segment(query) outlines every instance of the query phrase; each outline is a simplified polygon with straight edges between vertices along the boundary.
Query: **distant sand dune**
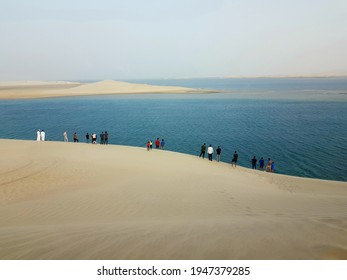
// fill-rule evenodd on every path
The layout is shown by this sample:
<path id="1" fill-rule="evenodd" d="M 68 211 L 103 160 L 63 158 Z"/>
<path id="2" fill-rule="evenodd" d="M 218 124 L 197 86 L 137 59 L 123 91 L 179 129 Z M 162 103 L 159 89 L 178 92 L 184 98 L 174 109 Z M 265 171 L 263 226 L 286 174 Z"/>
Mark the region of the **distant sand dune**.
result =
<path id="1" fill-rule="evenodd" d="M 196 89 L 181 87 L 159 86 L 144 84 L 138 84 L 122 82 L 109 80 L 104 80 L 106 81 L 102 81 L 94 83 L 82 85 L 67 90 L 63 90 L 60 92 L 64 92 L 80 94 L 91 94 L 95 93 L 104 94 L 130 93 L 141 93 L 162 92 L 166 92 L 164 93 L 171 92 L 193 92 L 197 91 Z"/>
<path id="2" fill-rule="evenodd" d="M 169 86 L 159 86 L 143 84 L 137 84 L 108 80 L 107 80 L 98 82 L 85 84 L 74 82 L 46 82 L 34 81 L 0 82 L 0 99 L 24 99 L 57 97 L 76 96 L 96 95 L 115 94 L 129 94 L 152 93 L 201 93 L 216 92 L 207 90 Z"/>
<path id="3" fill-rule="evenodd" d="M 301 178 L 267 173 L 239 167 L 233 169 L 229 164 L 212 162 L 193 156 L 158 150 L 148 152 L 143 148 L 110 145 L 106 146 L 76 143 L 0 140 L 0 151 L 2 158 L 0 165 L 0 259 L 347 259 L 347 183 Z"/>

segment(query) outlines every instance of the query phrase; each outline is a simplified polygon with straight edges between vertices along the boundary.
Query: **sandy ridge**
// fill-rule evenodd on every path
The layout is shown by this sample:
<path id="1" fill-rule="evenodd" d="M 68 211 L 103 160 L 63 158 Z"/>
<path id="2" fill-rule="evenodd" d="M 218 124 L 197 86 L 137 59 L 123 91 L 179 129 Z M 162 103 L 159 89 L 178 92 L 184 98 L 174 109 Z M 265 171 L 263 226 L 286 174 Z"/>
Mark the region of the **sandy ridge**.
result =
<path id="1" fill-rule="evenodd" d="M 145 148 L 109 145 L 105 146 L 80 143 L 45 142 L 9 140 L 0 140 L 0 151 L 3 159 L 0 163 L 0 259 L 347 259 L 347 183 L 294 177 L 265 173 L 244 168 L 232 168 L 229 164 L 212 162 L 188 155 L 158 150 L 147 152 Z"/>
<path id="2" fill-rule="evenodd" d="M 201 93 L 216 92 L 207 90 L 188 88 L 184 87 L 162 86 L 143 84 L 138 84 L 109 80 L 92 83 L 84 83 L 72 82 L 54 81 L 52 82 L 36 81 L 0 82 L 0 99 L 25 99 L 44 98 L 57 97 L 80 96 L 96 95 L 115 94 L 132 94 L 155 93 Z"/>

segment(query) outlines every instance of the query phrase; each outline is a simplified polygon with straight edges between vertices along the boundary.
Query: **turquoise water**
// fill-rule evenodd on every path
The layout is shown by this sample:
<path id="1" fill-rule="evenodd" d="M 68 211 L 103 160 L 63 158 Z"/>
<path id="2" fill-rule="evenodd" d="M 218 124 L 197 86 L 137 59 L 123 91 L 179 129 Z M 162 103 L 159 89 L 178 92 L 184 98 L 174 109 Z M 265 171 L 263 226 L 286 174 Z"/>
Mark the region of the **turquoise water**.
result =
<path id="1" fill-rule="evenodd" d="M 238 150 L 240 166 L 251 167 L 250 159 L 254 156 L 274 159 L 278 173 L 308 177 L 347 181 L 347 84 L 347 79 L 199 79 L 195 80 L 177 80 L 135 81 L 156 84 L 174 85 L 223 90 L 223 93 L 207 94 L 160 95 L 156 94 L 61 98 L 11 101 L 0 101 L 0 138 L 35 140 L 37 128 L 46 130 L 46 139 L 57 141 L 63 141 L 63 132 L 67 130 L 70 140 L 75 130 L 83 143 L 86 132 L 99 134 L 106 129 L 110 133 L 110 144 L 126 145 L 145 147 L 146 141 L 165 138 L 167 150 L 198 155 L 202 143 L 216 147 L 220 145 L 222 149 L 222 161 L 230 162 L 234 151 Z"/>

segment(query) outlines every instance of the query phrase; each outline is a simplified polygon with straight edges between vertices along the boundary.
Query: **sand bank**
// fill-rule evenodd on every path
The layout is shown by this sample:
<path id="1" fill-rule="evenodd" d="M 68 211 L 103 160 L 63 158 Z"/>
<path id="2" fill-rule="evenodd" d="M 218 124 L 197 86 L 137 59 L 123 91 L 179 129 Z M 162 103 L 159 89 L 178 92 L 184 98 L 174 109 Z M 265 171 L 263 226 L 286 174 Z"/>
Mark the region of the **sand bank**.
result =
<path id="1" fill-rule="evenodd" d="M 79 96 L 97 95 L 116 94 L 132 94 L 155 93 L 199 93 L 216 92 L 213 91 L 181 87 L 161 86 L 142 84 L 136 84 L 109 80 L 107 81 L 102 81 L 94 83 L 63 82 L 20 81 L 18 82 L 0 82 L 0 99 L 24 99 L 43 98 L 56 97 Z"/>
<path id="2" fill-rule="evenodd" d="M 267 173 L 239 167 L 234 168 L 224 163 L 211 162 L 193 156 L 158 150 L 147 152 L 145 148 L 95 145 L 80 143 L 70 143 L 0 140 L 0 151 L 2 158 L 0 165 L 0 259 L 347 259 L 347 183 L 300 178 Z"/>

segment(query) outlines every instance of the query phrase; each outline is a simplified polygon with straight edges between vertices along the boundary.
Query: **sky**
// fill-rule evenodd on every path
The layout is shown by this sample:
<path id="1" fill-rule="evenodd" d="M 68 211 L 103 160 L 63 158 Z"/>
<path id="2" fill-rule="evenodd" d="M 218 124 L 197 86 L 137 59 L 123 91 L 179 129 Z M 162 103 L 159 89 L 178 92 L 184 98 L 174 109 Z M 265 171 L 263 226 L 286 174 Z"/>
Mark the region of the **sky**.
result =
<path id="1" fill-rule="evenodd" d="M 347 75 L 347 0 L 341 0 L 126 0 L 29 0 L 0 0 L 0 80 L 105 80 L 188 78 L 219 77 L 327 75 Z"/>

